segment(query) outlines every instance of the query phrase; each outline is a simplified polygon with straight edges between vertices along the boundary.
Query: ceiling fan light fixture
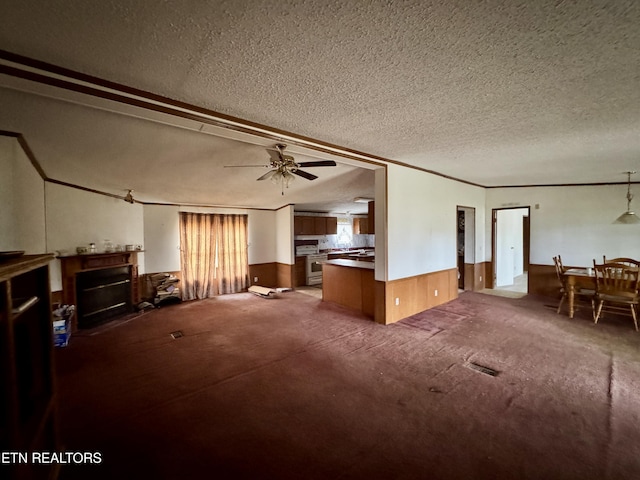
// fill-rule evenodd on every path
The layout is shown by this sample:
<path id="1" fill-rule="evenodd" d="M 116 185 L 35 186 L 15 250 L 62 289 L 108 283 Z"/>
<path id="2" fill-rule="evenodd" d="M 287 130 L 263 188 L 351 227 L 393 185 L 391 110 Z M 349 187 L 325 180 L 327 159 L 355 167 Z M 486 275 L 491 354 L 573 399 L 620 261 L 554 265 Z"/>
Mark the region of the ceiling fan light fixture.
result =
<path id="1" fill-rule="evenodd" d="M 285 186 L 287 187 L 292 183 L 295 181 L 295 175 L 293 175 L 289 170 L 285 170 L 282 175 L 284 183 L 285 181 Z"/>
<path id="2" fill-rule="evenodd" d="M 634 171 L 629 171 L 624 173 L 626 173 L 628 177 L 628 188 L 626 197 L 627 199 L 627 210 L 618 217 L 613 223 L 618 224 L 640 224 L 640 219 L 631 209 L 631 202 L 633 198 L 633 195 L 630 190 L 630 186 L 631 184 L 630 179 L 631 175 L 637 173 Z"/>

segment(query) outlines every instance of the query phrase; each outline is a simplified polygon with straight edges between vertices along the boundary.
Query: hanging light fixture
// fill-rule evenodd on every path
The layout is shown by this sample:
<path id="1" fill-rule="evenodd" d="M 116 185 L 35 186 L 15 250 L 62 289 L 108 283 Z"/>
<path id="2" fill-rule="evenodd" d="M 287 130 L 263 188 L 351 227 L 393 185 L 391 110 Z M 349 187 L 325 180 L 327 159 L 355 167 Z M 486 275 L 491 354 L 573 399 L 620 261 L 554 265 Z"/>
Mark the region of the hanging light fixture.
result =
<path id="1" fill-rule="evenodd" d="M 272 171 L 270 176 L 266 177 L 275 185 L 280 185 L 281 189 L 281 194 L 284 195 L 284 189 L 289 187 L 291 183 L 295 180 L 295 176 L 291 172 L 286 166 L 282 166 L 275 170 Z"/>
<path id="2" fill-rule="evenodd" d="M 631 183 L 630 180 L 631 174 L 636 174 L 635 170 L 626 172 L 628 176 L 627 206 L 627 211 L 620 215 L 613 223 L 620 224 L 636 224 L 640 223 L 640 219 L 631 209 L 631 203 L 633 196 L 630 191 L 630 187 Z"/>

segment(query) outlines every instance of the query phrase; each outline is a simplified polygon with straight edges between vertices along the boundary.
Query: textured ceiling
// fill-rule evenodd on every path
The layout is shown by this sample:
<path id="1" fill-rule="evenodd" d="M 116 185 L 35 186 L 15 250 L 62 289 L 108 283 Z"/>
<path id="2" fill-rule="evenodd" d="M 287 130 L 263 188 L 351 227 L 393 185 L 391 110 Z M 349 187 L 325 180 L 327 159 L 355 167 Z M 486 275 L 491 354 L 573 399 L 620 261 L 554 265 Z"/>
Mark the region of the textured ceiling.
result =
<path id="1" fill-rule="evenodd" d="M 623 171 L 640 169 L 640 2 L 633 0 L 598 1 L 496 0 L 481 2 L 457 1 L 376 1 L 366 2 L 278 0 L 267 1 L 161 2 L 154 0 L 87 2 L 83 0 L 50 2 L 4 0 L 0 6 L 0 49 L 248 120 L 486 186 L 534 184 L 624 182 Z M 100 120 L 129 140 L 121 146 L 134 156 L 143 149 L 134 145 L 138 126 L 131 119 L 119 127 L 104 115 Z M 171 135 L 158 127 L 140 135 L 140 142 Z M 183 132 L 195 155 L 207 149 Z"/>

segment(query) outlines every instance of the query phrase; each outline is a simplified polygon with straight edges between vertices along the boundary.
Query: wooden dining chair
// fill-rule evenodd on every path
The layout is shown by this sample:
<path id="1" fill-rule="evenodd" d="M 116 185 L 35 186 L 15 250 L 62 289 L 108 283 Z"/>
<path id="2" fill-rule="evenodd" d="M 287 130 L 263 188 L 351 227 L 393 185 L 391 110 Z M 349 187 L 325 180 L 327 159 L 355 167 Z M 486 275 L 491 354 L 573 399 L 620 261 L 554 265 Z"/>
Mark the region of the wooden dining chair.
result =
<path id="1" fill-rule="evenodd" d="M 603 255 L 603 264 L 612 263 L 617 263 L 625 265 L 629 267 L 638 268 L 640 268 L 640 261 L 631 258 L 621 257 L 609 259 L 606 258 L 606 255 Z"/>
<path id="2" fill-rule="evenodd" d="M 631 315 L 634 321 L 635 330 L 638 331 L 637 312 L 637 308 L 640 301 L 638 292 L 640 277 L 640 270 L 634 267 L 630 267 L 622 263 L 612 263 L 596 264 L 594 259 L 594 270 L 596 278 L 596 287 L 595 300 L 593 304 L 593 310 L 594 322 L 597 324 L 603 310 L 614 313 Z"/>
<path id="3" fill-rule="evenodd" d="M 557 312 L 559 314 L 561 310 L 563 302 L 567 298 L 568 292 L 566 281 L 564 277 L 564 269 L 562 263 L 561 256 L 559 255 L 553 257 L 555 268 L 557 278 L 560 285 L 560 293 L 561 295 Z"/>
<path id="4" fill-rule="evenodd" d="M 564 276 L 565 268 L 562 262 L 561 256 L 559 255 L 553 257 L 557 278 L 560 285 L 560 292 L 561 296 L 557 311 L 558 315 L 561 311 L 564 300 L 568 298 L 569 288 L 566 277 Z M 574 303 L 577 307 L 581 303 L 591 303 L 593 309 L 593 300 L 595 291 L 590 289 L 584 289 L 575 285 L 574 290 Z"/>

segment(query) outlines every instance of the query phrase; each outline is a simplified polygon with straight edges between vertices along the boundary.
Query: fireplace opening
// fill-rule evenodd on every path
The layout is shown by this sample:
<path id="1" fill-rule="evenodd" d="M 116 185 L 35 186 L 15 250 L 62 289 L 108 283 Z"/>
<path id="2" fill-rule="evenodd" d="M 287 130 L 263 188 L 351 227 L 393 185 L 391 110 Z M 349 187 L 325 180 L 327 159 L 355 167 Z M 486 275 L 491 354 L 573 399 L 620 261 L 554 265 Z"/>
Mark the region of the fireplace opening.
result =
<path id="1" fill-rule="evenodd" d="M 76 280 L 76 293 L 78 305 L 77 311 L 79 328 L 88 328 L 105 322 L 132 311 L 131 280 L 131 266 L 116 267 L 86 271 L 77 273 Z"/>

